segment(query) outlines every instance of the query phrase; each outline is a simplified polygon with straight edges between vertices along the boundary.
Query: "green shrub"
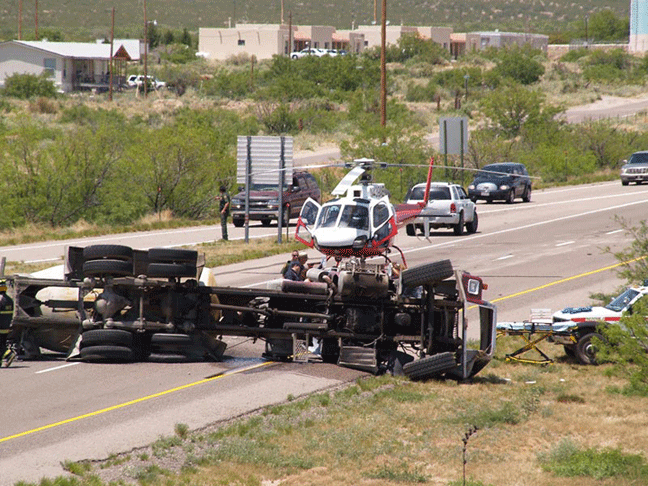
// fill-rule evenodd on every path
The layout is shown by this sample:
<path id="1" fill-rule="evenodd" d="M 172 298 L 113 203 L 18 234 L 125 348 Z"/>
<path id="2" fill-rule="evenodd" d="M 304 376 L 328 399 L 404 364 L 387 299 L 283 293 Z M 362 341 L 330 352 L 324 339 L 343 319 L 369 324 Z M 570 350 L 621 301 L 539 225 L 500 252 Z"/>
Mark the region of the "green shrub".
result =
<path id="1" fill-rule="evenodd" d="M 526 48 L 521 47 L 515 47 L 502 49 L 495 61 L 497 64 L 493 72 L 504 78 L 508 78 L 525 85 L 533 84 L 538 81 L 545 71 L 544 66 L 541 61 L 537 59 L 539 52 Z"/>
<path id="2" fill-rule="evenodd" d="M 5 96 L 23 99 L 28 99 L 36 97 L 41 97 L 52 98 L 56 97 L 56 89 L 52 80 L 48 72 L 44 72 L 40 75 L 30 74 L 13 74 L 5 79 L 5 86 L 3 92 Z"/>
<path id="3" fill-rule="evenodd" d="M 579 48 L 577 49 L 571 49 L 559 59 L 562 61 L 565 62 L 575 62 L 584 57 L 588 55 L 591 51 L 585 48 Z"/>
<path id="4" fill-rule="evenodd" d="M 539 455 L 539 460 L 544 470 L 552 472 L 558 476 L 569 477 L 585 476 L 600 480 L 614 477 L 642 481 L 642 485 L 648 478 L 648 468 L 643 457 L 638 454 L 627 454 L 618 449 L 609 449 L 597 450 L 592 448 L 581 450 L 570 441 L 563 441 L 548 453 Z"/>

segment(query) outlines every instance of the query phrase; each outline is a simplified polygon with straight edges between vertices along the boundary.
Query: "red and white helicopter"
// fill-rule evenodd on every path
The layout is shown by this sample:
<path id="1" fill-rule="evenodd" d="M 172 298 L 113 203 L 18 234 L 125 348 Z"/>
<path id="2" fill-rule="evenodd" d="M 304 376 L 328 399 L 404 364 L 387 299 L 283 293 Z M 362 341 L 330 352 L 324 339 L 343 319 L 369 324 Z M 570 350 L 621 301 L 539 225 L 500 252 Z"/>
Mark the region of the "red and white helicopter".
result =
<path id="1" fill-rule="evenodd" d="M 316 249 L 328 257 L 356 257 L 363 258 L 386 255 L 392 247 L 396 248 L 405 262 L 402 251 L 392 243 L 399 227 L 419 215 L 426 204 L 427 198 L 417 204 L 401 204 L 395 207 L 390 203 L 389 194 L 383 183 L 372 183 L 371 168 L 378 167 L 385 168 L 387 164 L 377 163 L 372 159 L 355 159 L 351 170 L 341 181 L 331 193 L 338 198 L 329 201 L 322 205 L 310 198 L 303 205 L 296 227 L 295 238 L 307 246 Z M 433 162 L 431 158 L 428 174 L 426 195 L 429 191 Z M 359 184 L 354 184 L 359 176 Z"/>

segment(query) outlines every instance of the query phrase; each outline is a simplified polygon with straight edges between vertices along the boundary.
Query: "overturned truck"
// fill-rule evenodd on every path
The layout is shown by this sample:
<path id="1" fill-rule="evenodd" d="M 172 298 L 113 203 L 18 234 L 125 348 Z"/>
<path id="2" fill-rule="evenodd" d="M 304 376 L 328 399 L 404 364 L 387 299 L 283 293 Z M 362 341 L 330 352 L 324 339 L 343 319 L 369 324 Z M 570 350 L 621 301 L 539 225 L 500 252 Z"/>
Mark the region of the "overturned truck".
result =
<path id="1" fill-rule="evenodd" d="M 41 348 L 63 353 L 71 360 L 96 361 L 134 361 L 147 359 L 154 353 L 179 353 L 196 358 L 221 359 L 227 347 L 222 336 L 246 336 L 265 340 L 264 358 L 286 362 L 300 357 L 312 341 L 319 343 L 321 360 L 374 373 L 401 371 L 414 380 L 445 376 L 464 380 L 478 373 L 492 358 L 495 346 L 495 307 L 482 298 L 483 283 L 480 278 L 454 270 L 449 260 L 438 261 L 397 272 L 389 265 L 370 264 L 360 258 L 339 262 L 336 267 L 309 270 L 307 282 L 277 281 L 266 290 L 217 286 L 213 274 L 204 264 L 204 257 L 193 250 L 154 248 L 145 251 L 119 245 L 94 245 L 83 248 L 69 247 L 66 254 L 63 279 L 18 276 L 7 277 L 8 291 L 15 303 L 10 340 L 23 359 L 38 357 Z M 466 307 L 469 303 L 478 306 L 480 323 L 477 342 L 469 342 Z"/>

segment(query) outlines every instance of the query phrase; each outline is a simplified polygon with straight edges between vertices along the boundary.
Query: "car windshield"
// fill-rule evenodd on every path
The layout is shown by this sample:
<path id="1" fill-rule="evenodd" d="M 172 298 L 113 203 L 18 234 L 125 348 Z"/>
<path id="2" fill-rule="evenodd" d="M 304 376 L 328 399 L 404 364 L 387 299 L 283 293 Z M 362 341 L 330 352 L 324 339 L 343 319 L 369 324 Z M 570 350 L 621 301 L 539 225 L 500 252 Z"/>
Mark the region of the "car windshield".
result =
<path id="1" fill-rule="evenodd" d="M 633 153 L 628 162 L 630 164 L 637 164 L 648 163 L 648 152 L 644 153 Z"/>
<path id="2" fill-rule="evenodd" d="M 276 184 L 266 183 L 253 183 L 251 186 L 251 190 L 254 191 L 277 191 L 278 186 Z M 285 185 L 284 190 L 286 190 L 289 188 Z M 243 191 L 244 193 L 244 188 Z"/>
<path id="3" fill-rule="evenodd" d="M 339 224 L 340 228 L 346 227 L 358 229 L 368 230 L 368 225 L 369 221 L 368 216 L 368 208 L 364 206 L 354 205 L 345 205 L 343 209 Z"/>
<path id="4" fill-rule="evenodd" d="M 497 164 L 495 165 L 489 165 L 484 167 L 478 172 L 478 176 L 482 178 L 493 178 L 502 177 L 513 172 L 513 167 L 508 165 Z"/>
<path id="5" fill-rule="evenodd" d="M 613 311 L 619 312 L 626 308 L 627 306 L 639 293 L 638 291 L 631 289 L 627 289 L 627 290 L 615 298 L 607 305 L 604 307 Z"/>

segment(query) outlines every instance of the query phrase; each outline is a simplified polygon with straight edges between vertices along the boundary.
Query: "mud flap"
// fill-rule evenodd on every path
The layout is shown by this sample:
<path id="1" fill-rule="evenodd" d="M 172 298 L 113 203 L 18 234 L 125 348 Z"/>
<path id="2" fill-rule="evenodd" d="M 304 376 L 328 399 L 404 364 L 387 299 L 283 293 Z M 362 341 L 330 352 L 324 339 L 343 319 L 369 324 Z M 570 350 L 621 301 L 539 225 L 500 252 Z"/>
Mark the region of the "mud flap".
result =
<path id="1" fill-rule="evenodd" d="M 66 360 L 71 361 L 79 360 L 80 358 L 80 346 L 82 339 L 82 334 L 83 333 L 79 332 L 73 346 L 72 345 L 71 349 L 66 358 Z"/>
<path id="2" fill-rule="evenodd" d="M 385 371 L 393 376 L 405 376 L 403 368 L 407 363 L 412 362 L 415 358 L 409 354 L 399 351 L 393 350 L 390 354 L 388 360 L 386 364 Z"/>
<path id="3" fill-rule="evenodd" d="M 202 333 L 201 339 L 204 346 L 207 351 L 206 353 L 208 357 L 216 361 L 221 361 L 224 353 L 227 347 L 227 343 L 212 336 L 207 333 Z"/>
<path id="4" fill-rule="evenodd" d="M 340 355 L 338 365 L 367 372 L 374 374 L 378 373 L 378 364 L 376 354 L 376 349 L 373 347 L 349 346 L 342 346 L 340 349 Z"/>

